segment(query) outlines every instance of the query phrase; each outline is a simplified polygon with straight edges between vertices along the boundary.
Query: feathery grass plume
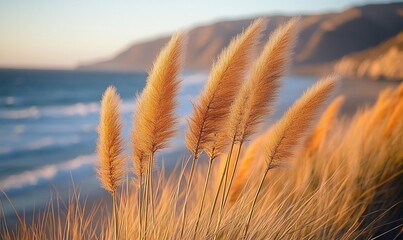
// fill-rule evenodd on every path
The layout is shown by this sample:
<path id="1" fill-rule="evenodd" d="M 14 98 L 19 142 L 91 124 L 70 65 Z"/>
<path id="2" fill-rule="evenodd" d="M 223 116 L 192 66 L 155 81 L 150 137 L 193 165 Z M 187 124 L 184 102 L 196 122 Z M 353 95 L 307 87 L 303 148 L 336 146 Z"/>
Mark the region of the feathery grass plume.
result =
<path id="1" fill-rule="evenodd" d="M 206 145 L 214 141 L 215 136 L 214 134 L 220 131 L 229 113 L 229 107 L 233 100 L 239 89 L 240 84 L 249 66 L 260 35 L 263 30 L 266 21 L 261 18 L 256 20 L 241 34 L 234 38 L 226 49 L 224 49 L 212 67 L 207 84 L 204 89 L 198 97 L 196 104 L 193 104 L 193 111 L 188 120 L 188 130 L 186 133 L 186 146 L 193 155 L 198 156 L 201 149 L 205 149 Z"/>
<path id="2" fill-rule="evenodd" d="M 182 66 L 183 58 L 183 53 L 185 42 L 185 33 L 178 33 L 172 37 L 168 44 L 163 48 L 153 65 L 148 77 L 146 86 L 139 98 L 134 119 L 132 135 L 134 153 L 135 155 L 138 148 L 145 154 L 149 156 L 157 151 L 166 147 L 168 140 L 175 134 L 175 126 L 177 122 L 175 115 L 175 109 L 177 105 L 177 97 L 180 82 L 179 75 Z"/>
<path id="3" fill-rule="evenodd" d="M 217 159 L 216 158 L 220 155 L 221 155 L 229 143 L 227 135 L 223 132 L 218 132 L 220 133 L 214 134 L 214 140 L 206 145 L 204 149 L 204 150 L 211 160 Z"/>
<path id="4" fill-rule="evenodd" d="M 106 90 L 102 98 L 101 106 L 100 121 L 98 129 L 99 139 L 98 137 L 97 150 L 100 161 L 97 172 L 103 188 L 110 192 L 112 196 L 112 200 L 114 233 L 113 235 L 115 240 L 118 238 L 116 191 L 121 184 L 126 171 L 125 160 L 126 160 L 122 153 L 123 153 L 123 146 L 121 133 L 122 124 L 120 118 L 120 104 L 121 100 L 114 87 L 110 86 Z"/>
<path id="5" fill-rule="evenodd" d="M 258 125 L 266 115 L 272 114 L 273 109 L 273 105 L 278 93 L 278 90 L 281 84 L 280 80 L 286 71 L 287 66 L 291 59 L 292 50 L 295 44 L 296 33 L 296 29 L 298 18 L 293 18 L 283 25 L 279 27 L 273 32 L 259 57 L 255 62 L 248 80 L 244 83 L 231 108 L 229 123 L 231 132 L 230 137 L 234 137 L 236 141 L 241 143 L 256 131 Z"/>
<path id="6" fill-rule="evenodd" d="M 142 174 L 147 174 L 145 190 L 143 197 L 145 204 L 145 218 L 147 218 L 148 198 L 151 202 L 152 218 L 152 224 L 154 221 L 154 199 L 152 177 L 152 170 L 154 162 L 154 153 L 166 147 L 169 139 L 174 135 L 177 121 L 175 115 L 175 111 L 177 104 L 177 96 L 180 84 L 179 75 L 181 70 L 183 59 L 183 53 L 186 37 L 184 33 L 175 34 L 160 53 L 156 59 L 147 79 L 146 85 L 138 100 L 134 118 L 132 135 L 133 153 L 133 158 L 135 162 L 135 172 L 138 176 L 141 183 Z"/>
<path id="7" fill-rule="evenodd" d="M 111 193 L 115 192 L 122 182 L 125 172 L 125 158 L 123 155 L 123 142 L 121 135 L 122 124 L 120 118 L 120 98 L 114 87 L 110 86 L 106 90 L 102 98 L 101 106 L 100 121 L 98 131 L 99 136 L 97 146 L 97 150 L 99 158 L 99 164 L 97 172 L 103 188 Z"/>
<path id="8" fill-rule="evenodd" d="M 252 23 L 244 32 L 233 39 L 227 48 L 223 50 L 217 60 L 212 67 L 206 86 L 198 97 L 197 103 L 193 105 L 193 111 L 188 120 L 188 130 L 186 133 L 186 145 L 193 157 L 182 213 L 182 224 L 180 234 L 181 238 L 183 235 L 183 231 L 186 218 L 186 207 L 190 189 L 192 182 L 194 169 L 198 158 L 202 149 L 211 148 L 218 134 L 223 131 L 222 127 L 229 114 L 229 107 L 237 93 L 242 80 L 245 74 L 248 69 L 261 33 L 262 32 L 266 22 L 263 18 L 259 18 Z"/>
<path id="9" fill-rule="evenodd" d="M 331 102 L 322 115 L 318 122 L 318 123 L 312 133 L 307 139 L 305 143 L 305 150 L 307 155 L 310 156 L 317 150 L 326 137 L 330 130 L 339 112 L 341 106 L 345 100 L 345 96 L 339 96 Z"/>
<path id="10" fill-rule="evenodd" d="M 284 115 L 273 127 L 273 132 L 272 136 L 264 141 L 265 153 L 266 169 L 257 190 L 248 215 L 243 235 L 243 239 L 246 239 L 250 222 L 252 217 L 254 208 L 258 197 L 263 185 L 264 181 L 269 170 L 281 165 L 281 162 L 289 158 L 293 155 L 293 151 L 303 136 L 310 127 L 313 121 L 318 113 L 321 106 L 330 95 L 336 84 L 336 76 L 328 76 L 318 82 L 302 95 Z"/>
<path id="11" fill-rule="evenodd" d="M 230 136 L 231 140 L 240 144 L 239 149 L 239 153 L 241 151 L 243 142 L 256 131 L 257 127 L 264 117 L 272 113 L 274 102 L 281 84 L 280 80 L 286 71 L 287 66 L 291 59 L 291 53 L 295 43 L 298 18 L 293 18 L 285 24 L 277 28 L 271 35 L 258 59 L 254 63 L 248 80 L 243 84 L 239 93 L 236 97 L 229 116 Z M 230 191 L 239 159 L 237 155 L 233 169 L 229 177 L 229 183 L 224 185 L 224 196 L 222 200 L 221 208 L 224 208 Z M 226 163 L 225 174 L 226 180 L 229 173 L 229 167 L 230 163 Z M 227 161 L 231 161 L 231 151 L 230 153 Z M 220 217 L 217 226 L 220 226 Z"/>
<path id="12" fill-rule="evenodd" d="M 296 101 L 293 105 L 277 123 L 274 129 L 274 134 L 264 143 L 266 151 L 266 162 L 269 168 L 279 166 L 281 160 L 289 158 L 292 154 L 294 148 L 298 143 L 301 138 L 306 132 L 308 130 L 319 111 L 320 107 L 330 94 L 335 87 L 337 81 L 335 76 L 331 75 L 331 76 L 326 77 L 318 82 L 307 91 L 303 95 L 300 99 Z"/>
<path id="13" fill-rule="evenodd" d="M 146 171 L 147 159 L 144 152 L 140 149 L 137 148 L 133 149 L 133 172 L 140 180 L 144 175 L 145 177 Z"/>

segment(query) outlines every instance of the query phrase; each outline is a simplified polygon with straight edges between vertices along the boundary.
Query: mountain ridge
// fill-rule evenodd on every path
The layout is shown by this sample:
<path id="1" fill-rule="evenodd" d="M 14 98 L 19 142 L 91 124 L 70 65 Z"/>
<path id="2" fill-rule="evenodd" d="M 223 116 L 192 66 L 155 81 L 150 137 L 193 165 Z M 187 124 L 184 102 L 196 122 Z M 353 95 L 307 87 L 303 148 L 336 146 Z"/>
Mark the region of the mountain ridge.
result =
<path id="1" fill-rule="evenodd" d="M 336 62 L 344 56 L 355 52 L 359 52 L 375 46 L 399 33 L 403 28 L 403 3 L 389 3 L 387 4 L 374 4 L 350 8 L 340 12 L 310 15 L 302 15 L 300 22 L 300 33 L 295 52 L 294 66 L 300 68 Z M 185 69 L 190 70 L 208 70 L 216 57 L 235 35 L 239 33 L 250 24 L 252 18 L 236 20 L 225 20 L 206 25 L 196 26 L 188 31 L 188 44 Z M 79 65 L 78 69 L 86 70 L 141 71 L 148 70 L 151 66 L 154 59 L 163 45 L 168 41 L 169 35 L 151 40 L 138 42 L 131 45 L 111 58 L 87 64 Z M 280 24 L 288 20 L 291 15 L 278 15 L 265 16 L 268 20 L 268 24 L 262 39 L 263 44 L 268 38 L 268 34 Z"/>

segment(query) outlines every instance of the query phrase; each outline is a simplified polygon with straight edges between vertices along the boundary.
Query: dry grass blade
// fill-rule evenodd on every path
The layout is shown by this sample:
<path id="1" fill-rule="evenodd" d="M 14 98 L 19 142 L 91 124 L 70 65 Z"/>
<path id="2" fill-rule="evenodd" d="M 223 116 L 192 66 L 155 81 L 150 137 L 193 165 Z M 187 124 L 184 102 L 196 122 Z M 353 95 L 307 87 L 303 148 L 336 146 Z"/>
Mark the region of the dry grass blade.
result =
<path id="1" fill-rule="evenodd" d="M 230 203 L 233 203 L 237 201 L 245 185 L 253 167 L 255 162 L 257 161 L 261 154 L 261 147 L 263 139 L 266 137 L 267 133 L 263 134 L 256 139 L 247 147 L 244 155 L 240 163 L 241 163 L 239 170 L 235 176 L 234 180 L 233 187 L 230 191 L 229 200 Z"/>
<path id="2" fill-rule="evenodd" d="M 331 102 L 324 112 L 319 120 L 317 125 L 310 136 L 307 139 L 305 143 L 305 148 L 306 154 L 311 155 L 317 150 L 331 129 L 332 125 L 337 117 L 339 110 L 345 99 L 344 96 L 339 96 Z"/>
<path id="3" fill-rule="evenodd" d="M 189 129 L 186 133 L 186 146 L 193 155 L 200 155 L 200 149 L 204 149 L 207 145 L 212 143 L 215 138 L 214 134 L 220 131 L 229 113 L 229 107 L 233 100 L 239 89 L 240 84 L 245 74 L 248 69 L 253 56 L 253 52 L 258 42 L 259 37 L 265 24 L 264 19 L 258 19 L 251 24 L 244 32 L 233 39 L 228 47 L 221 53 L 211 70 L 208 81 L 204 89 L 198 98 L 197 104 L 193 104 L 193 112 L 188 121 L 188 125 Z"/>
<path id="4" fill-rule="evenodd" d="M 248 80 L 243 85 L 232 106 L 229 120 L 231 140 L 235 136 L 235 141 L 242 142 L 256 131 L 257 126 L 262 120 L 264 116 L 272 113 L 274 101 L 277 96 L 278 90 L 281 84 L 280 80 L 286 71 L 288 65 L 291 60 L 291 53 L 295 43 L 296 33 L 296 29 L 298 18 L 293 18 L 283 25 L 279 27 L 271 34 L 270 38 L 259 57 L 254 64 Z"/>
<path id="5" fill-rule="evenodd" d="M 403 101 L 399 102 L 393 111 L 390 118 L 385 127 L 385 131 L 384 129 L 385 135 L 389 135 L 394 130 L 395 126 L 402 123 L 401 119 L 403 118 Z"/>
<path id="6" fill-rule="evenodd" d="M 115 192 L 117 188 L 122 182 L 125 172 L 125 158 L 123 155 L 123 146 L 121 134 L 122 123 L 119 118 L 120 114 L 120 98 L 114 87 L 108 87 L 103 96 L 101 104 L 101 112 L 100 121 L 98 129 L 99 139 L 98 137 L 97 150 L 100 161 L 97 172 L 103 188 L 104 188 L 111 193 Z"/>

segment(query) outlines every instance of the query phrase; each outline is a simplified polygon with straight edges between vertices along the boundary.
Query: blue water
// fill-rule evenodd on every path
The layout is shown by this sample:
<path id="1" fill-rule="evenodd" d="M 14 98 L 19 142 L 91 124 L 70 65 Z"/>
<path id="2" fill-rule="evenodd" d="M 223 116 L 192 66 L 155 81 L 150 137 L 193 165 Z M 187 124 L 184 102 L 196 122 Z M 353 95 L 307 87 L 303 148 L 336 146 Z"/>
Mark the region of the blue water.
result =
<path id="1" fill-rule="evenodd" d="M 97 137 L 96 128 L 98 124 L 99 104 L 103 91 L 110 85 L 114 85 L 119 92 L 123 101 L 122 108 L 122 118 L 125 124 L 123 131 L 125 137 L 128 141 L 132 116 L 135 104 L 135 95 L 143 89 L 147 77 L 146 73 L 119 73 L 39 70 L 10 70 L 2 69 L 0 73 L 0 189 L 5 191 L 19 211 L 30 211 L 34 208 L 40 208 L 47 202 L 53 187 L 65 199 L 71 192 L 72 181 L 87 196 L 96 196 L 103 193 L 99 186 L 94 170 L 94 164 L 96 160 L 95 145 Z M 191 111 L 190 99 L 195 98 L 203 86 L 207 76 L 204 72 L 188 72 L 183 74 L 182 88 L 179 99 L 180 104 L 177 113 L 180 120 L 178 135 L 172 141 L 169 149 L 165 150 L 161 156 L 172 165 L 181 154 L 186 154 L 183 142 L 186 125 L 186 117 Z M 281 114 L 302 92 L 314 82 L 314 78 L 290 76 L 285 78 L 284 85 L 281 91 L 276 113 L 271 119 L 278 118 Z M 6 215 L 13 213 L 11 207 L 6 204 Z"/>

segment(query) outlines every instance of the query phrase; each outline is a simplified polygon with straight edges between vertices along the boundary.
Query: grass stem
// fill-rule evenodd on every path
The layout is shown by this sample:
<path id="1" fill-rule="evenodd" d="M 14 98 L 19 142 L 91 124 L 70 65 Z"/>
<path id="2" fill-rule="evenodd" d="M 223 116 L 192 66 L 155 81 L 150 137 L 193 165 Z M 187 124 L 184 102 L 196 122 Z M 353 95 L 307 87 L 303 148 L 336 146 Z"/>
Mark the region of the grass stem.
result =
<path id="1" fill-rule="evenodd" d="M 253 200 L 252 205 L 249 212 L 246 223 L 245 228 L 242 239 L 246 240 L 245 239 L 247 238 L 247 235 L 249 227 L 253 213 L 257 200 L 258 197 L 260 193 L 265 179 L 267 174 L 270 169 L 270 167 L 268 166 L 265 171 L 255 195 Z"/>
<path id="2" fill-rule="evenodd" d="M 192 184 L 193 176 L 196 164 L 198 158 L 197 155 L 194 155 L 193 158 L 189 176 L 189 180 L 187 185 L 185 198 L 184 201 L 182 212 L 181 223 L 182 221 L 180 233 L 180 238 L 184 237 L 183 236 L 184 228 L 186 220 L 186 218 L 187 204 L 190 193 L 190 189 Z"/>
<path id="3" fill-rule="evenodd" d="M 213 159 L 210 158 L 209 160 L 207 172 L 206 178 L 203 191 L 202 197 L 201 204 L 197 219 L 194 233 L 193 238 L 194 239 L 196 239 L 198 227 L 199 225 L 200 219 L 202 212 L 205 200 L 206 193 L 210 176 L 212 165 Z"/>

